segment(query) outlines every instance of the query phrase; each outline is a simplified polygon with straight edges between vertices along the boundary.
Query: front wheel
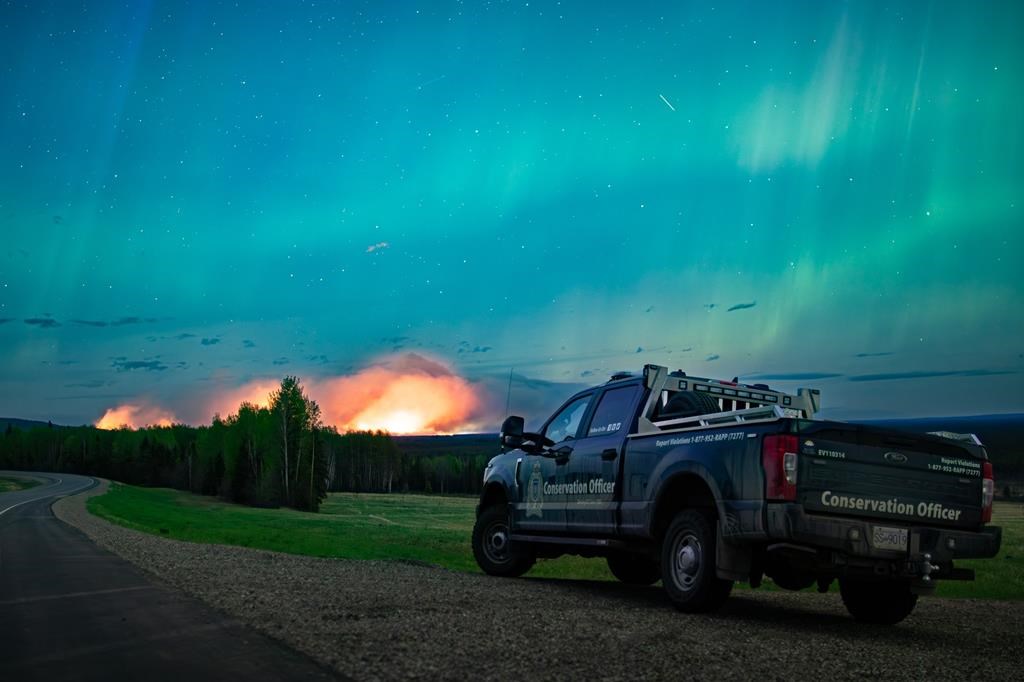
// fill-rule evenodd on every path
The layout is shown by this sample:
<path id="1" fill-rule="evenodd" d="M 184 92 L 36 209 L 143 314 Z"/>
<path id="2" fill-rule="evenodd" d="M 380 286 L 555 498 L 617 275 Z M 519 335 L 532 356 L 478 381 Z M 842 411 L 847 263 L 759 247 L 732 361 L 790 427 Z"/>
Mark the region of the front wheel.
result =
<path id="1" fill-rule="evenodd" d="M 478 517 L 473 530 L 472 543 L 474 556 L 481 569 L 487 574 L 505 577 L 517 577 L 526 573 L 535 564 L 535 555 L 528 549 L 514 546 L 510 538 L 510 528 L 508 520 L 508 508 L 504 505 L 495 505 L 485 509 Z"/>
<path id="2" fill-rule="evenodd" d="M 607 557 L 608 566 L 612 574 L 620 581 L 626 584 L 646 586 L 651 585 L 660 579 L 660 563 L 656 560 L 650 558 L 646 555 L 633 553 L 621 552 L 612 554 Z"/>
<path id="3" fill-rule="evenodd" d="M 661 570 L 663 584 L 668 595 L 677 609 L 686 612 L 706 612 L 714 610 L 721 606 L 731 592 L 733 581 L 718 578 L 716 572 L 716 536 L 714 528 L 704 515 L 696 511 L 688 510 L 679 513 L 670 524 L 663 538 Z"/>
<path id="4" fill-rule="evenodd" d="M 858 580 L 841 578 L 839 582 L 841 598 L 848 611 L 857 621 L 874 624 L 893 625 L 905 619 L 915 608 L 918 596 L 910 591 L 909 582 L 904 580 L 887 582 Z"/>

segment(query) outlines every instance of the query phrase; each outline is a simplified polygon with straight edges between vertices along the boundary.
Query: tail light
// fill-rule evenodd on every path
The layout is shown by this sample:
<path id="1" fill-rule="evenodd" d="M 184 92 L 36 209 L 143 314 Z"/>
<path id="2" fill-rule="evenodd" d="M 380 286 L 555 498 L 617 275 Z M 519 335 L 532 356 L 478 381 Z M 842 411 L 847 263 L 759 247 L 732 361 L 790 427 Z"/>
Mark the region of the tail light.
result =
<path id="1" fill-rule="evenodd" d="M 796 500 L 798 438 L 793 435 L 767 435 L 763 441 L 762 460 L 766 484 L 765 495 L 767 500 L 781 500 L 792 501 Z"/>
<path id="2" fill-rule="evenodd" d="M 993 468 L 991 462 L 985 461 L 983 465 L 982 496 L 982 523 L 991 523 L 992 517 L 995 485 L 994 480 Z"/>

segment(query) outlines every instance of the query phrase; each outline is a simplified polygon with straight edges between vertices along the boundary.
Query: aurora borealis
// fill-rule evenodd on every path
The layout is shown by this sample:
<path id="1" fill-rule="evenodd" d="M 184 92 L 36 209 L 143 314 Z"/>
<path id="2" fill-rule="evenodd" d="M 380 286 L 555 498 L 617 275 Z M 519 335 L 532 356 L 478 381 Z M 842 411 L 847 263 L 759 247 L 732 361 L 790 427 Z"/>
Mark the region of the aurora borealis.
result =
<path id="1" fill-rule="evenodd" d="M 1024 5 L 1014 2 L 827 3 L 263 2 L 0 2 L 0 415 L 91 423 L 116 404 L 141 403 L 192 423 L 206 422 L 216 401 L 289 373 L 326 387 L 373 367 L 458 379 L 475 393 L 459 422 L 444 427 L 494 430 L 505 406 L 505 382 L 514 367 L 513 408 L 537 417 L 578 385 L 654 361 L 704 376 L 768 381 L 781 388 L 819 387 L 828 417 L 919 416 L 1024 411 L 1024 233 L 1022 229 Z"/>

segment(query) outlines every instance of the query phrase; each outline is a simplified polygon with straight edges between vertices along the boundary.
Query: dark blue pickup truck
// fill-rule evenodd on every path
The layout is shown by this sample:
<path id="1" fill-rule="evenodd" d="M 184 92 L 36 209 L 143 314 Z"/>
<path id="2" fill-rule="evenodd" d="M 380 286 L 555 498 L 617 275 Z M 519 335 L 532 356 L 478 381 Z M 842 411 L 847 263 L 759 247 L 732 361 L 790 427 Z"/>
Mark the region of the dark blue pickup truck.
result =
<path id="1" fill-rule="evenodd" d="M 931 594 L 938 579 L 973 580 L 973 571 L 954 567 L 954 559 L 993 557 L 1000 547 L 1001 529 L 986 525 L 991 519 L 994 485 L 992 467 L 980 442 L 972 435 L 945 433 L 918 435 L 841 422 L 816 420 L 819 392 L 803 388 L 794 396 L 764 386 L 706 379 L 648 364 L 639 376 L 624 374 L 572 396 L 536 433 L 524 433 L 524 419 L 513 415 L 502 424 L 502 454 L 488 462 L 473 535 L 474 555 L 482 570 L 495 576 L 520 576 L 538 559 L 570 554 L 606 557 L 611 573 L 627 584 L 652 584 L 660 579 L 672 602 L 682 611 L 709 611 L 726 600 L 736 580 L 758 587 L 765 576 L 787 590 L 815 586 L 823 592 L 838 578 L 843 603 L 858 621 L 893 624 L 911 613 L 920 594 Z"/>

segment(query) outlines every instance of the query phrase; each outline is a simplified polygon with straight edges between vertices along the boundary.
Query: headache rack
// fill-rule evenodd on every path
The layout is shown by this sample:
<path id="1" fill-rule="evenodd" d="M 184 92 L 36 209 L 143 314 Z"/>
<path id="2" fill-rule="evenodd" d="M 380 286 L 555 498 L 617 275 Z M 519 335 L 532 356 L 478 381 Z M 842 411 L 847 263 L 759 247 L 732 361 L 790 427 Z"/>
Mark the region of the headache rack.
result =
<path id="1" fill-rule="evenodd" d="M 796 395 L 775 391 L 762 384 L 750 385 L 726 381 L 689 376 L 681 371 L 670 372 L 666 367 L 648 364 L 643 369 L 645 386 L 650 389 L 648 400 L 638 421 L 637 436 L 669 430 L 673 431 L 735 425 L 741 423 L 772 421 L 785 417 L 812 418 L 820 407 L 820 392 L 816 389 L 799 388 Z M 678 417 L 660 414 L 662 410 L 679 391 L 688 391 L 704 395 L 717 403 L 721 411 L 712 413 Z"/>

